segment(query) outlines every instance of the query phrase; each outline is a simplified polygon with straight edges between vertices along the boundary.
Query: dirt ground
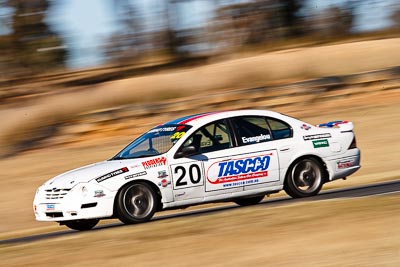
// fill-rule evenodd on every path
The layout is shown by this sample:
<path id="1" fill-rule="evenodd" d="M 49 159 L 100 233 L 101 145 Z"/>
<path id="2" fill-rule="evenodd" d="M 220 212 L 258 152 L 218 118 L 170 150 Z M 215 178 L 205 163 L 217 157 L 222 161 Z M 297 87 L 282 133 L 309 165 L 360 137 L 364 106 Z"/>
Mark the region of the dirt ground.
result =
<path id="1" fill-rule="evenodd" d="M 47 239 L 24 244 L 17 244 L 0 247 L 1 264 L 8 267 L 21 266 L 147 266 L 372 266 L 400 266 L 400 216 L 399 195 L 393 195 L 369 197 L 356 199 L 340 199 L 318 202 L 301 202 L 282 207 L 272 207 L 265 203 L 250 207 L 240 207 L 194 217 L 181 217 L 156 221 L 139 225 L 119 226 L 79 233 L 58 236 Z"/>

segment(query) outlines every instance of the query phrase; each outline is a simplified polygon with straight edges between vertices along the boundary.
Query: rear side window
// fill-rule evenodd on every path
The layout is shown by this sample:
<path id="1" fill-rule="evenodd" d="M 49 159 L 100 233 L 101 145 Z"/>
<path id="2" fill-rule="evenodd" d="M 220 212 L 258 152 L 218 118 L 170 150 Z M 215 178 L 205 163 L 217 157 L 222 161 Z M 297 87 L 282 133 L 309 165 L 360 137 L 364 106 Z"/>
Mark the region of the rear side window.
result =
<path id="1" fill-rule="evenodd" d="M 272 132 L 273 137 L 275 140 L 280 139 L 288 138 L 292 137 L 292 128 L 286 123 L 282 121 L 270 118 L 267 119 L 269 125 Z"/>
<path id="2" fill-rule="evenodd" d="M 256 116 L 246 116 L 242 117 L 237 117 L 232 120 L 233 126 L 238 136 L 238 143 L 240 146 L 244 145 L 248 145 L 265 142 L 271 141 L 272 139 L 270 130 L 266 120 L 264 117 Z"/>

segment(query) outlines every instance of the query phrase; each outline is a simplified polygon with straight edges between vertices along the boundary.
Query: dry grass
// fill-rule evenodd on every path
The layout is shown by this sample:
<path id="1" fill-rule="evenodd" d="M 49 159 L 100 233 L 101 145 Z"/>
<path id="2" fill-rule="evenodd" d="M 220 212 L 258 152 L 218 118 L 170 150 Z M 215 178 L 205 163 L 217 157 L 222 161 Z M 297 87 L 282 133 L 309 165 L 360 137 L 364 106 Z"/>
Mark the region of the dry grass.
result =
<path id="1" fill-rule="evenodd" d="M 120 265 L 149 266 L 324 266 L 400 266 L 400 233 L 398 229 L 400 222 L 400 213 L 399 198 L 398 194 L 389 196 L 334 200 L 319 202 L 301 202 L 282 207 L 269 207 L 268 203 L 246 208 L 239 208 L 193 217 L 185 217 L 169 219 L 138 225 L 115 227 L 82 233 L 61 236 L 25 244 L 15 244 L 0 247 L 0 255 L 3 266 L 116 266 Z"/>

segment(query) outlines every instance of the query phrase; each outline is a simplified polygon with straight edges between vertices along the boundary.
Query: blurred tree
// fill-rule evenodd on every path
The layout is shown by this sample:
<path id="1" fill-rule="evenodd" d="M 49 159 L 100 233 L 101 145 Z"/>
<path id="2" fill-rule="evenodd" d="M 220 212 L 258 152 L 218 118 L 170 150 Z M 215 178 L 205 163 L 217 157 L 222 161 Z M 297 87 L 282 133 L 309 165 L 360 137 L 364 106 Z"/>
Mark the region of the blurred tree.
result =
<path id="1" fill-rule="evenodd" d="M 37 0 L 33 1 L 25 0 L 6 0 L 1 3 L 12 9 L 10 23 L 10 31 L 4 38 L 3 48 L 12 59 L 8 68 L 13 67 L 20 71 L 23 70 L 26 72 L 33 73 L 53 68 L 63 67 L 66 59 L 66 50 L 61 38 L 49 28 L 45 21 L 46 13 L 49 7 L 49 1 L 45 0 Z"/>
<path id="2" fill-rule="evenodd" d="M 279 11 L 277 15 L 281 17 L 283 23 L 283 27 L 285 27 L 286 36 L 290 37 L 297 36 L 302 34 L 302 16 L 299 11 L 302 9 L 305 4 L 306 0 L 284 0 L 282 1 L 277 1 L 278 4 L 280 4 Z"/>
<path id="3" fill-rule="evenodd" d="M 179 8 L 176 7 L 180 2 L 184 2 L 184 0 L 166 0 L 164 10 L 165 17 L 166 47 L 168 52 L 171 56 L 177 60 L 184 60 L 189 54 L 181 49 L 187 42 L 187 34 L 184 33 L 184 31 L 179 31 L 175 28 L 178 23 L 176 20 L 179 15 L 177 12 L 179 12 Z"/>
<path id="4" fill-rule="evenodd" d="M 11 12 L 11 8 L 7 7 L 6 4 L 6 0 L 0 0 L 0 35 L 4 35 L 5 33 L 9 31 L 10 21 L 10 17 L 9 13 Z"/>
<path id="5" fill-rule="evenodd" d="M 393 21 L 394 25 L 395 28 L 399 28 L 400 30 L 400 8 L 398 9 L 396 9 L 391 15 L 391 20 Z"/>
<path id="6" fill-rule="evenodd" d="M 354 9 L 352 5 L 349 4 L 341 7 L 337 6 L 331 7 L 316 15 L 308 19 L 308 26 L 313 34 L 326 38 L 339 37 L 350 34 L 353 26 L 354 18 Z"/>
<path id="7" fill-rule="evenodd" d="M 233 41 L 234 45 L 239 45 L 249 43 L 260 43 L 274 41 L 283 38 L 289 38 L 298 36 L 303 34 L 303 17 L 300 11 L 303 7 L 306 1 L 304 0 L 259 0 L 232 4 L 220 7 L 217 11 L 217 19 L 218 30 L 225 32 Z"/>
<path id="8" fill-rule="evenodd" d="M 105 46 L 105 53 L 108 61 L 123 65 L 139 58 L 141 54 L 140 51 L 141 47 L 145 45 L 143 38 L 141 17 L 138 13 L 134 3 L 128 0 L 112 0 L 114 10 L 120 29 L 109 37 Z"/>
<path id="9" fill-rule="evenodd" d="M 186 57 L 186 53 L 181 48 L 185 43 L 186 37 L 175 29 L 178 9 L 177 4 L 183 0 L 164 0 L 162 9 L 163 25 L 161 29 L 150 31 L 144 27 L 144 14 L 140 14 L 135 6 L 139 2 L 128 0 L 111 0 L 114 7 L 115 13 L 119 21 L 120 30 L 111 36 L 108 43 L 105 48 L 108 60 L 120 64 L 127 64 L 138 59 L 143 55 L 143 51 L 151 49 L 164 50 L 176 60 L 180 60 Z"/>

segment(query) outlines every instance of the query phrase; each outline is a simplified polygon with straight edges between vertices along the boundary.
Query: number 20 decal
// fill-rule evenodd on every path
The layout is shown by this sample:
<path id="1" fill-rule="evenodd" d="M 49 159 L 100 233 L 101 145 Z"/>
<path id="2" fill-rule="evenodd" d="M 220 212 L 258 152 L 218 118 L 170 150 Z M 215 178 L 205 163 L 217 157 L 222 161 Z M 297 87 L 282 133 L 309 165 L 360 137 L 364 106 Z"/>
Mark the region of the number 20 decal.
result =
<path id="1" fill-rule="evenodd" d="M 176 183 L 176 187 L 187 186 L 189 181 L 190 181 L 191 184 L 198 184 L 201 180 L 201 171 L 200 167 L 196 164 L 191 164 L 188 169 L 182 166 L 176 166 L 174 170 L 174 174 L 177 174 L 179 178 L 177 179 Z M 187 173 L 188 173 L 189 177 L 189 179 L 185 178 Z"/>

